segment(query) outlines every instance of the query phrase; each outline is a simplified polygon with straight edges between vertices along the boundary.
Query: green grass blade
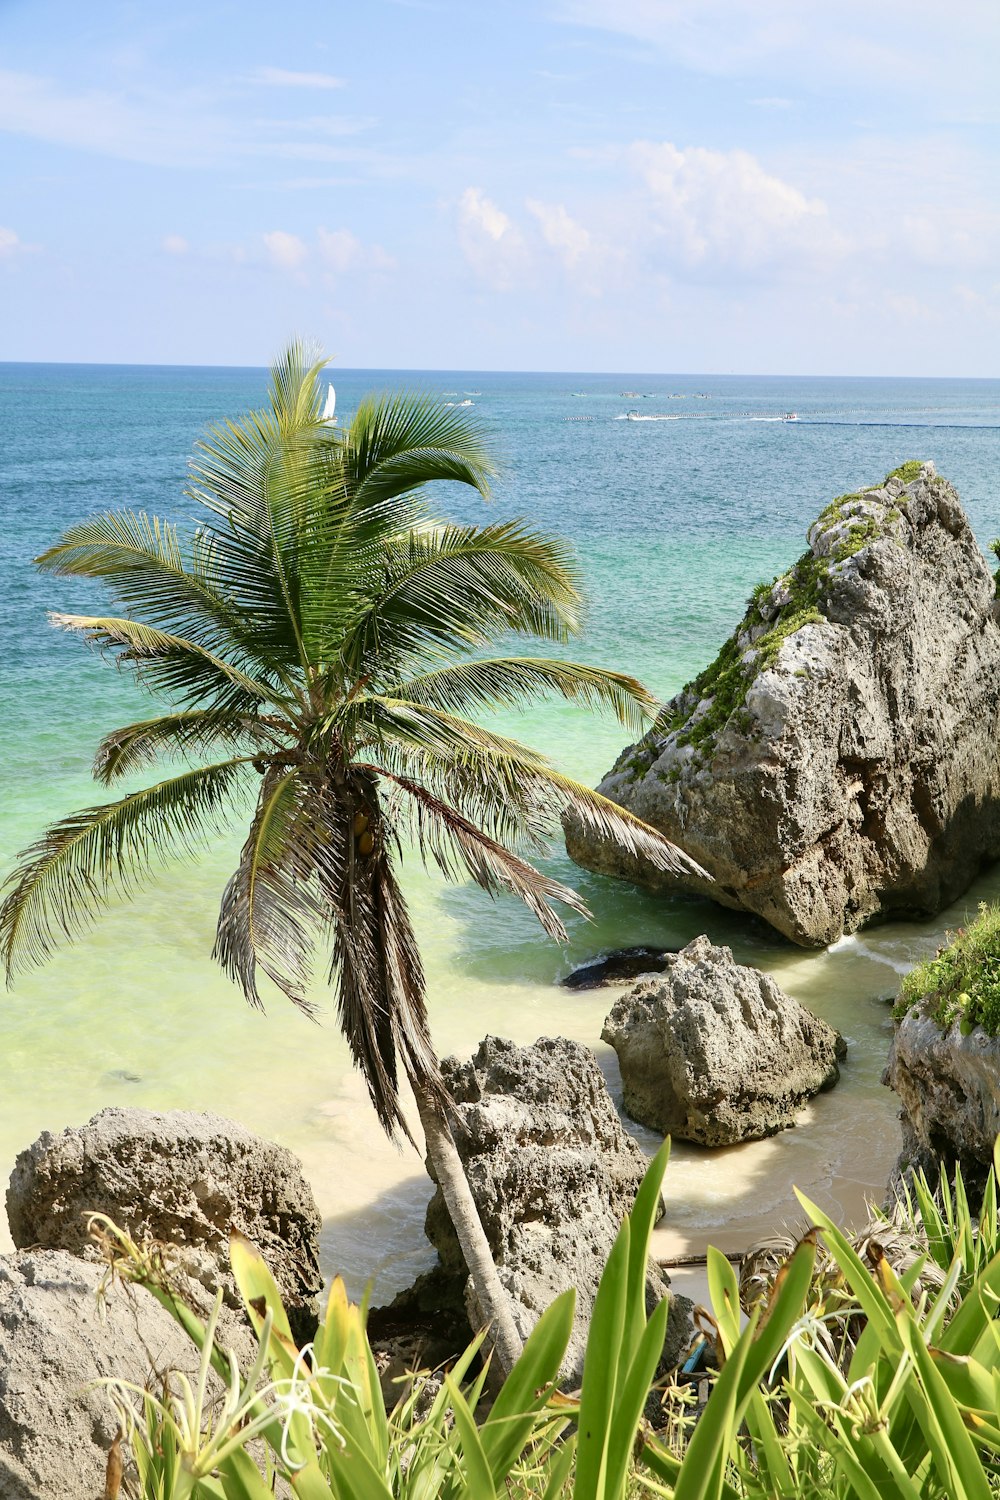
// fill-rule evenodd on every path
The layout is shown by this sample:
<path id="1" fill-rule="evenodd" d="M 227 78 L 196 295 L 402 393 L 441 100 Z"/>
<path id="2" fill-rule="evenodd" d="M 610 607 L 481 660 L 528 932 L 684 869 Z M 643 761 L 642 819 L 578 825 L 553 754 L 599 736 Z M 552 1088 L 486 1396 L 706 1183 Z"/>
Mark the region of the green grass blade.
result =
<path id="1" fill-rule="evenodd" d="M 619 1390 L 609 1437 L 606 1473 L 606 1495 L 614 1498 L 624 1495 L 627 1470 L 640 1420 L 663 1349 L 669 1310 L 669 1299 L 662 1299 L 648 1320 L 624 1383 Z"/>
<path id="2" fill-rule="evenodd" d="M 488 1458 L 484 1449 L 471 1410 L 450 1374 L 445 1374 L 445 1386 L 448 1392 L 455 1425 L 454 1429 L 460 1441 L 469 1497 L 481 1497 L 485 1500 L 494 1500 L 497 1492 Z"/>
<path id="3" fill-rule="evenodd" d="M 575 1289 L 570 1288 L 559 1296 L 545 1311 L 525 1343 L 524 1350 L 508 1376 L 480 1432 L 481 1441 L 489 1462 L 494 1484 L 498 1487 L 522 1452 L 536 1424 L 536 1415 L 545 1404 L 550 1390 L 557 1379 L 572 1330 L 575 1304 Z"/>
<path id="4" fill-rule="evenodd" d="M 605 1500 L 605 1476 L 608 1444 L 615 1405 L 624 1330 L 630 1239 L 629 1223 L 627 1219 L 618 1234 L 602 1275 L 593 1310 L 586 1350 L 578 1427 L 577 1461 L 574 1500 Z"/>
<path id="5" fill-rule="evenodd" d="M 646 1324 L 646 1303 L 645 1299 L 649 1246 L 660 1203 L 661 1190 L 670 1155 L 670 1138 L 667 1137 L 647 1167 L 630 1214 L 630 1238 L 626 1300 L 626 1315 L 623 1348 L 629 1358 L 638 1345 Z"/>

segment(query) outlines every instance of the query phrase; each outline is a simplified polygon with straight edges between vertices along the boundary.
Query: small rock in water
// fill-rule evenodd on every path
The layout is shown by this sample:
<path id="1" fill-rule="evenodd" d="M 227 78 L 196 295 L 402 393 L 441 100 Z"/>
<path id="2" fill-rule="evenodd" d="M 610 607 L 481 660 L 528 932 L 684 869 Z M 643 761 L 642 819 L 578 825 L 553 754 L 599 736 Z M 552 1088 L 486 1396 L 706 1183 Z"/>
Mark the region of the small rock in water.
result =
<path id="1" fill-rule="evenodd" d="M 579 966 L 559 982 L 562 986 L 576 990 L 586 990 L 637 978 L 642 974 L 663 972 L 669 958 L 679 952 L 677 948 L 650 947 L 641 945 L 617 950 L 594 958 Z"/>
<path id="2" fill-rule="evenodd" d="M 108 1071 L 104 1076 L 107 1081 L 112 1082 L 137 1083 L 142 1082 L 142 1076 L 126 1069 L 116 1069 Z"/>

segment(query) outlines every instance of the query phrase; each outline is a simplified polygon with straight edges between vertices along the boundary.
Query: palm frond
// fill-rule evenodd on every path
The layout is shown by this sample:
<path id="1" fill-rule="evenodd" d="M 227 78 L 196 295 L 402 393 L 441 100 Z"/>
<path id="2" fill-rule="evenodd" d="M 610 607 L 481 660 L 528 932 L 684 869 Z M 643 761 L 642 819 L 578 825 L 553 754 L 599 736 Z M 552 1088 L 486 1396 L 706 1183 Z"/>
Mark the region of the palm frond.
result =
<path id="1" fill-rule="evenodd" d="M 552 692 L 591 708 L 607 708 L 614 712 L 620 722 L 632 731 L 641 731 L 658 706 L 652 695 L 631 675 L 591 666 L 554 659 L 528 657 L 507 657 L 469 660 L 426 672 L 388 689 L 388 696 L 463 714 L 474 708 L 522 707 L 534 699 Z"/>
<path id="2" fill-rule="evenodd" d="M 563 642 L 578 630 L 580 598 L 577 575 L 571 552 L 564 544 L 534 532 L 517 521 L 485 527 L 451 525 L 420 529 L 384 544 L 380 585 L 340 648 L 345 662 L 358 674 L 375 669 L 382 674 L 402 669 L 411 657 L 488 646 L 500 633 L 513 632 Z"/>
<path id="3" fill-rule="evenodd" d="M 484 752 L 524 769 L 532 768 L 544 773 L 550 768 L 547 758 L 510 737 L 491 731 L 476 723 L 429 704 L 377 695 L 361 694 L 344 712 L 350 714 L 354 735 L 360 743 L 382 743 L 395 740 L 419 749 L 427 749 L 442 758 L 449 757 L 454 764 L 461 765 L 471 753 Z"/>
<path id="4" fill-rule="evenodd" d="M 253 716 L 240 717 L 227 710 L 189 710 L 136 722 L 110 732 L 101 742 L 96 753 L 93 769 L 94 779 L 107 786 L 164 756 L 204 754 L 211 746 L 220 745 L 230 749 L 247 748 L 248 743 L 270 744 L 273 732 Z"/>
<path id="5" fill-rule="evenodd" d="M 546 774 L 547 788 L 554 806 L 559 807 L 561 815 L 574 817 L 598 837 L 615 844 L 628 854 L 647 862 L 658 870 L 679 875 L 693 875 L 710 882 L 712 878 L 693 858 L 653 827 L 599 792 L 551 768 Z"/>
<path id="6" fill-rule="evenodd" d="M 472 723 L 426 705 L 404 704 L 391 700 L 362 700 L 364 711 L 370 715 L 378 758 L 388 770 L 406 760 L 444 788 L 463 790 L 477 817 L 499 816 L 505 820 L 505 838 L 514 833 L 537 843 L 567 815 L 576 817 L 599 837 L 618 843 L 629 855 L 649 861 L 657 870 L 711 879 L 698 863 L 650 825 L 596 791 L 558 771 L 544 756 L 508 737 L 493 734 Z"/>
<path id="7" fill-rule="evenodd" d="M 379 812 L 374 784 L 365 791 L 371 813 L 374 845 L 370 855 L 350 861 L 342 884 L 333 896 L 334 938 L 330 978 L 337 992 L 340 1023 L 354 1059 L 364 1078 L 377 1116 L 389 1136 L 398 1130 L 412 1140 L 399 1100 L 399 1062 L 412 1082 L 436 1096 L 443 1111 L 446 1094 L 430 1037 L 425 1004 L 425 981 L 417 941 L 392 867 L 388 834 Z"/>
<path id="8" fill-rule="evenodd" d="M 396 393 L 362 399 L 344 437 L 344 463 L 356 503 L 366 508 L 378 506 L 436 481 L 456 481 L 477 489 L 486 498 L 489 494 L 489 481 L 497 472 L 479 423 L 465 411 L 448 408 L 434 398 L 412 393 Z"/>
<path id="9" fill-rule="evenodd" d="M 246 758 L 240 757 L 187 771 L 114 802 L 76 812 L 52 825 L 35 844 L 24 850 L 7 884 L 9 892 L 0 911 L 0 948 L 8 975 L 46 960 L 61 939 L 74 937 L 92 921 L 114 891 L 131 894 L 156 858 L 195 854 L 219 828 L 237 793 Z"/>
<path id="10" fill-rule="evenodd" d="M 591 915 L 585 903 L 575 891 L 537 870 L 417 781 L 379 769 L 380 773 L 405 792 L 412 801 L 415 812 L 413 823 L 416 843 L 424 857 L 430 856 L 446 879 L 455 882 L 469 878 L 492 896 L 504 892 L 514 895 L 528 906 L 548 935 L 561 942 L 567 939 L 566 927 L 551 903 L 558 901 L 584 916 Z"/>
<path id="11" fill-rule="evenodd" d="M 251 712 L 272 696 L 269 687 L 195 643 L 130 618 L 82 616 L 50 612 L 48 621 L 56 628 L 82 635 L 89 643 L 113 653 L 120 664 L 127 664 L 144 686 L 169 693 L 176 701 L 194 706 L 210 700 L 218 709 L 233 712 Z"/>
<path id="12" fill-rule="evenodd" d="M 36 559 L 37 566 L 58 576 L 76 576 L 100 580 L 108 586 L 116 602 L 129 613 L 139 612 L 148 622 L 169 633 L 181 635 L 214 654 L 223 655 L 250 670 L 253 662 L 269 670 L 274 664 L 258 659 L 249 625 L 211 575 L 210 542 L 204 533 L 196 533 L 185 556 L 176 527 L 143 513 L 125 510 L 100 515 L 67 530 L 59 541 Z"/>
<path id="13" fill-rule="evenodd" d="M 253 821 L 235 873 L 226 886 L 221 906 L 213 955 L 255 1008 L 264 1009 L 257 982 L 258 966 L 287 998 L 309 1014 L 314 1010 L 306 994 L 312 977 L 317 944 L 330 919 L 317 879 L 317 863 L 325 866 L 325 885 L 342 878 L 345 838 L 343 828 L 334 827 L 318 840 L 315 791 L 299 769 L 273 765 L 265 775 Z"/>

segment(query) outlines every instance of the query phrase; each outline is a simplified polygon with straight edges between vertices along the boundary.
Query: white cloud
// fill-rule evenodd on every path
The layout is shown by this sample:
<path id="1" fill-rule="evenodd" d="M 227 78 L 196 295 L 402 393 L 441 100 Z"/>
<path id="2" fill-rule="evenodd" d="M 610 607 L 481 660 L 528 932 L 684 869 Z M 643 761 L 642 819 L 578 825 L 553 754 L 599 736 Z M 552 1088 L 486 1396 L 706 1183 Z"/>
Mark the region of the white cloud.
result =
<path id="1" fill-rule="evenodd" d="M 379 244 L 366 244 L 349 229 L 330 230 L 320 227 L 317 231 L 318 248 L 321 259 L 336 273 L 343 274 L 364 266 L 369 269 L 382 270 L 392 269 L 396 262 Z"/>
<path id="2" fill-rule="evenodd" d="M 827 206 L 820 198 L 808 197 L 792 184 L 766 171 L 756 158 L 744 150 L 722 152 L 700 147 L 681 149 L 671 143 L 637 142 L 626 150 L 626 159 L 648 189 L 644 206 L 650 238 L 670 267 L 757 273 L 792 262 L 828 262 L 846 251 L 846 241 L 831 225 Z"/>
<path id="3" fill-rule="evenodd" d="M 571 217 L 563 205 L 548 204 L 535 199 L 527 199 L 525 205 L 538 222 L 544 241 L 560 258 L 568 269 L 574 269 L 592 248 L 592 236 L 584 226 Z"/>
<path id="4" fill-rule="evenodd" d="M 17 233 L 11 228 L 0 226 L 0 259 L 13 259 L 18 253 L 26 248 Z"/>
<path id="5" fill-rule="evenodd" d="M 269 257 L 274 264 L 283 269 L 294 270 L 300 268 L 308 256 L 308 248 L 302 239 L 295 235 L 282 230 L 274 230 L 263 234 L 262 238 Z"/>
<path id="6" fill-rule="evenodd" d="M 313 89 L 336 89 L 344 86 L 345 80 L 339 77 L 321 72 L 297 71 L 271 67 L 260 67 L 254 75 L 254 81 L 270 86 Z"/>
<path id="7" fill-rule="evenodd" d="M 184 256 L 190 248 L 189 243 L 184 237 L 177 234 L 169 234 L 162 240 L 162 247 L 166 253 L 175 256 Z"/>
<path id="8" fill-rule="evenodd" d="M 496 290 L 508 290 L 519 273 L 526 268 L 528 260 L 523 235 L 507 214 L 480 189 L 469 186 L 463 193 L 459 202 L 458 229 L 460 247 L 468 263 L 479 276 Z"/>
<path id="9" fill-rule="evenodd" d="M 321 257 L 336 271 L 343 273 L 360 263 L 364 253 L 364 248 L 360 239 L 350 231 L 345 229 L 330 231 L 324 228 L 319 228 L 317 235 Z"/>

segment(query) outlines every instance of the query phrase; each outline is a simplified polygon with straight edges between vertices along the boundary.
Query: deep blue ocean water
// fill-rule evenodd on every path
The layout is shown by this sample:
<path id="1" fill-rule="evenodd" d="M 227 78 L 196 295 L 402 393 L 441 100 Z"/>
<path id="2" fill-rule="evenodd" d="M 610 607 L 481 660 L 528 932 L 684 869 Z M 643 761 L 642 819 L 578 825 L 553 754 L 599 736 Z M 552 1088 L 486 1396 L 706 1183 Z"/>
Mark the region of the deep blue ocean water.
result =
<path id="1" fill-rule="evenodd" d="M 332 368 L 342 421 L 365 390 L 406 386 L 473 403 L 503 466 L 491 514 L 520 515 L 575 542 L 590 602 L 577 657 L 634 671 L 664 698 L 705 665 L 739 617 L 751 586 L 785 568 L 803 549 L 807 525 L 832 497 L 873 481 L 908 458 L 930 458 L 956 485 L 983 547 L 1000 531 L 1000 382 L 459 372 L 344 371 Z M 377 1263 L 389 1285 L 411 1261 L 423 1185 L 413 1165 L 379 1140 L 336 1034 L 283 1012 L 251 1017 L 209 961 L 214 905 L 233 850 L 221 846 L 198 870 L 163 873 L 133 910 L 117 908 L 82 942 L 0 1000 L 5 1083 L 0 1095 L 0 1168 L 43 1127 L 56 1128 L 111 1103 L 217 1108 L 290 1142 L 306 1159 L 328 1219 L 328 1260 L 357 1276 L 371 1267 L 373 1226 L 390 1250 Z M 88 779 L 93 748 L 104 731 L 149 711 L 124 676 L 46 624 L 46 610 L 94 610 L 100 597 L 90 586 L 37 574 L 31 560 L 68 525 L 99 509 L 131 506 L 181 521 L 194 513 L 183 493 L 187 459 L 204 428 L 261 402 L 267 375 L 253 369 L 0 365 L 0 688 L 0 865 L 55 816 L 104 796 Z M 750 1222 L 791 1174 L 828 1186 L 850 1177 L 851 1151 L 868 1161 L 872 1185 L 891 1147 L 892 1102 L 877 1091 L 887 1023 L 873 997 L 893 985 L 897 968 L 937 940 L 947 923 L 884 929 L 828 955 L 801 955 L 708 903 L 664 903 L 576 871 L 557 851 L 552 866 L 584 889 L 597 922 L 575 924 L 568 953 L 544 941 L 522 910 L 462 889 L 443 892 L 418 871 L 409 880 L 428 963 L 440 1047 L 469 1050 L 487 1029 L 527 1039 L 555 1029 L 596 1044 L 608 997 L 569 1000 L 552 983 L 572 962 L 600 947 L 644 940 L 681 941 L 703 928 L 778 974 L 789 989 L 856 1035 L 854 1073 L 792 1134 L 676 1175 L 687 1196 L 677 1218 L 695 1235 L 700 1225 Z M 622 746 L 621 730 L 561 705 L 510 722 L 577 776 L 598 779 Z M 440 511 L 466 520 L 484 516 L 482 502 L 455 489 L 439 493 Z M 857 1148 L 829 1143 L 853 1119 Z"/>

